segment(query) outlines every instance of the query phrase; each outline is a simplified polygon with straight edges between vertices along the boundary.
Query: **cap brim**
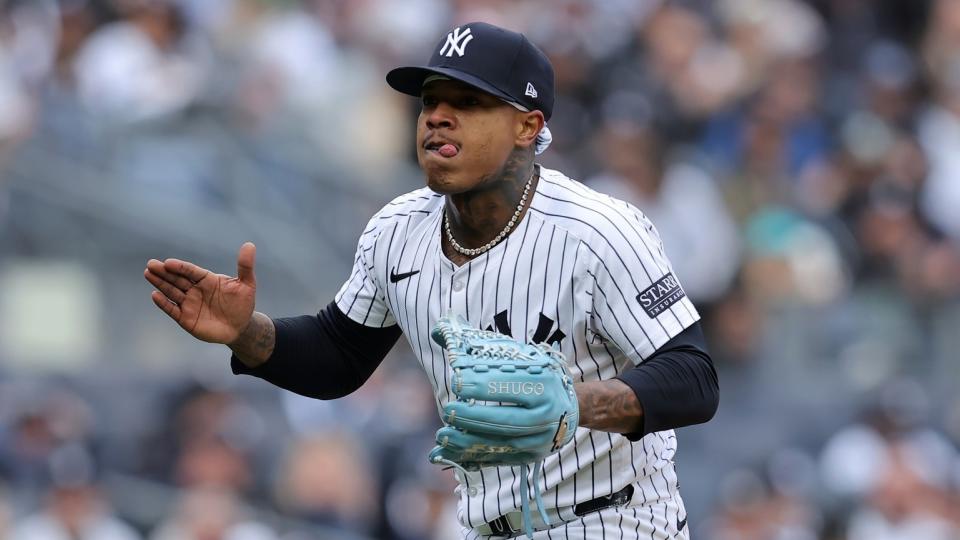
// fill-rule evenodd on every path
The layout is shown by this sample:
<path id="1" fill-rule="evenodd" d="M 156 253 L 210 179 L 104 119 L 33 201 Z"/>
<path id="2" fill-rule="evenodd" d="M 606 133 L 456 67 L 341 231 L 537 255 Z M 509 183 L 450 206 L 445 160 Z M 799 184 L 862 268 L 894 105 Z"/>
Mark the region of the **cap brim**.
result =
<path id="1" fill-rule="evenodd" d="M 416 97 L 420 96 L 424 81 L 431 75 L 441 75 L 462 82 L 507 101 L 514 101 L 511 96 L 485 81 L 470 74 L 452 68 L 408 66 L 396 68 L 387 73 L 386 78 L 388 84 L 397 91 Z"/>

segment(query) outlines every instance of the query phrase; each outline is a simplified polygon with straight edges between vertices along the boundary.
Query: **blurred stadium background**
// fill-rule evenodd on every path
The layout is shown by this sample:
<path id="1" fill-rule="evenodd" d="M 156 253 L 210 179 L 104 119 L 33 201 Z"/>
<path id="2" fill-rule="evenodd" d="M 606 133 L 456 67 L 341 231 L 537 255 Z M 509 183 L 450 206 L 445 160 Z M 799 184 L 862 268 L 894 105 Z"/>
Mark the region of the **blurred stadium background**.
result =
<path id="1" fill-rule="evenodd" d="M 348 273 L 357 236 L 370 215 L 390 198 L 421 184 L 411 144 L 416 103 L 391 91 L 382 80 L 389 66 L 424 61 L 438 36 L 453 24 L 481 19 L 524 31 L 552 57 L 560 88 L 552 145 L 542 162 L 637 204 L 657 223 L 679 276 L 702 312 L 721 380 L 721 408 L 712 423 L 679 431 L 678 467 L 696 540 L 956 540 L 960 529 L 960 0 L 730 0 L 671 2 L 652 0 L 5 0 L 0 7 L 0 537 L 16 540 L 151 540 L 454 539 L 452 477 L 424 460 L 438 422 L 427 383 L 402 342 L 362 390 L 336 403 L 302 399 L 229 372 L 225 348 L 194 342 L 153 307 L 142 273 L 146 259 L 176 256 L 231 274 L 241 241 L 258 243 L 259 310 L 278 316 L 314 312 L 327 303 Z"/>

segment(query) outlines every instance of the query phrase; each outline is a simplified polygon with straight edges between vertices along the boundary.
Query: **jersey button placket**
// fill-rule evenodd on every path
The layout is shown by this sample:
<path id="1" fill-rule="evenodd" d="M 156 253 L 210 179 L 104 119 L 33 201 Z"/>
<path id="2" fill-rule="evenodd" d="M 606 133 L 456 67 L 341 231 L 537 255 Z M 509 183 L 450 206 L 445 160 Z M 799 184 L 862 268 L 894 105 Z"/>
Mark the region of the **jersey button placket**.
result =
<path id="1" fill-rule="evenodd" d="M 465 283 L 462 278 L 459 278 L 454 281 L 453 286 L 453 290 L 456 292 L 460 292 L 464 289 Z"/>

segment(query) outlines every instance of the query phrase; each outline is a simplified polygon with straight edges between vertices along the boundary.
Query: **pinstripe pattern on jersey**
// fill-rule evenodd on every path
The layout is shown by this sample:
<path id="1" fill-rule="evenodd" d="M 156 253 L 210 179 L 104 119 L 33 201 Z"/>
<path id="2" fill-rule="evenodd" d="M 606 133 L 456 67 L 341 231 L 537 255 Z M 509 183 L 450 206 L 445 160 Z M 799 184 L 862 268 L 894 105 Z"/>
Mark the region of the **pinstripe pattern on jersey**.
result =
<path id="1" fill-rule="evenodd" d="M 535 532 L 533 540 L 689 540 L 689 527 L 678 531 L 677 526 L 687 515 L 681 498 L 672 499 L 641 505 L 635 494 L 633 502 L 622 508 L 611 508 L 574 518 L 551 529 Z M 464 528 L 461 534 L 465 540 L 501 540 L 503 537 L 481 535 L 472 530 Z"/>
<path id="2" fill-rule="evenodd" d="M 514 338 L 528 341 L 555 336 L 576 381 L 605 380 L 643 359 L 700 317 L 686 296 L 651 319 L 639 304 L 636 296 L 671 270 L 655 228 L 637 208 L 589 189 L 557 172 L 541 168 L 539 182 L 528 212 L 505 241 L 458 268 L 440 249 L 443 198 L 424 188 L 394 199 L 372 218 L 359 241 L 353 272 L 335 297 L 338 305 L 351 319 L 369 326 L 399 325 L 434 388 L 438 409 L 450 399 L 448 366 L 441 348 L 432 342 L 429 333 L 435 321 L 449 310 L 463 316 L 474 325 L 508 331 Z M 620 435 L 578 428 L 572 442 L 545 460 L 542 476 L 536 478 L 549 505 L 562 508 L 619 490 L 632 482 L 645 505 L 678 497 L 672 459 L 677 445 L 672 431 L 649 434 L 635 443 Z M 519 508 L 520 468 L 490 467 L 460 478 L 458 518 L 471 528 Z M 391 284 L 390 271 L 398 274 L 419 270 L 417 274 Z"/>

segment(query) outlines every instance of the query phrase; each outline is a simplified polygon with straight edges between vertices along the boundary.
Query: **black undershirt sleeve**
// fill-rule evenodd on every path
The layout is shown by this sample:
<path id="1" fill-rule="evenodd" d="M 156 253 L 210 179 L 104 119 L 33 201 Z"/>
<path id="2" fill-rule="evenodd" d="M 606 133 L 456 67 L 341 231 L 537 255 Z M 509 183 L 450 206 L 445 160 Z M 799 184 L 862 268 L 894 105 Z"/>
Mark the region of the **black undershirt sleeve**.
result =
<path id="1" fill-rule="evenodd" d="M 705 344 L 700 322 L 696 322 L 661 347 L 642 363 L 620 374 L 617 378 L 630 386 L 638 398 L 643 409 L 643 422 L 640 432 L 625 435 L 631 440 L 638 440 L 646 434 L 705 422 L 711 419 L 717 410 L 719 399 L 717 374 Z"/>
<path id="2" fill-rule="evenodd" d="M 316 315 L 273 319 L 276 330 L 274 351 L 266 362 L 255 368 L 247 368 L 234 354 L 231 358 L 231 367 L 234 374 L 245 374 L 258 377 L 287 390 L 309 397 L 320 399 L 333 399 L 345 396 L 358 389 L 372 374 L 402 334 L 399 326 L 379 328 L 365 326 L 354 321 L 341 312 L 334 302 L 332 302 Z"/>

